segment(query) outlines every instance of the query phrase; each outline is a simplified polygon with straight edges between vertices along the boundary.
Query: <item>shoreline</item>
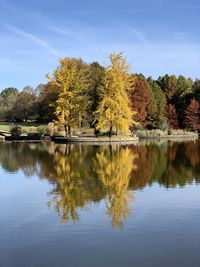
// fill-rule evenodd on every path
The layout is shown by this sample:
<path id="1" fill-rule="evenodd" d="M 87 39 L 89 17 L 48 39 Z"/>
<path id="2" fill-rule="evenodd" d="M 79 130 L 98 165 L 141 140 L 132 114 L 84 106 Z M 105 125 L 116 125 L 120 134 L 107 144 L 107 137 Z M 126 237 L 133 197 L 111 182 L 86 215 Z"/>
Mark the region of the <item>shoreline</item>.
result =
<path id="1" fill-rule="evenodd" d="M 5 139 L 2 139 L 1 142 L 48 142 L 52 141 L 59 144 L 74 144 L 78 143 L 83 144 L 108 144 L 112 143 L 125 144 L 132 144 L 137 143 L 141 141 L 150 141 L 171 140 L 189 140 L 198 140 L 199 136 L 200 135 L 193 133 L 195 134 L 185 135 L 170 135 L 156 136 L 152 136 L 136 137 L 138 136 L 130 137 L 115 137 L 117 136 L 111 137 L 80 137 L 74 136 L 65 138 L 67 137 L 40 138 L 22 137 L 24 136 L 18 137 L 5 137 Z"/>
<path id="2" fill-rule="evenodd" d="M 139 137 L 67 137 L 69 138 L 61 137 L 55 137 L 54 140 L 55 143 L 72 143 L 70 144 L 77 143 L 87 143 L 85 144 L 94 143 L 100 144 L 102 143 L 106 144 L 107 143 L 135 143 L 139 141 Z"/>
<path id="3" fill-rule="evenodd" d="M 114 137 L 108 138 L 110 137 L 73 137 L 69 138 L 59 137 L 54 138 L 54 142 L 57 143 L 67 143 L 72 144 L 76 143 L 87 144 L 91 143 L 95 144 L 99 144 L 104 143 L 102 144 L 111 143 L 117 143 L 128 144 L 135 143 L 146 140 L 154 140 L 152 141 L 161 140 L 198 140 L 199 137 L 198 134 L 192 134 L 190 135 L 173 135 L 157 136 L 137 137 L 117 137 L 119 138 Z"/>

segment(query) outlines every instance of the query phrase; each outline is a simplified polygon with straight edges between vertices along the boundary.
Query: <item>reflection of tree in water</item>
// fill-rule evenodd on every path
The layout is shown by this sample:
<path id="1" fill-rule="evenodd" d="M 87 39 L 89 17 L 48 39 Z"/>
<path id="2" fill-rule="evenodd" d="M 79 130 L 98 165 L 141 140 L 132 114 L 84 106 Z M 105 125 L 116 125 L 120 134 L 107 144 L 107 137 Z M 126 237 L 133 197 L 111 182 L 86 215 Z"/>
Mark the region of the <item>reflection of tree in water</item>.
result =
<path id="1" fill-rule="evenodd" d="M 56 181 L 55 186 L 53 190 L 50 194 L 52 198 L 49 203 L 50 207 L 52 204 L 61 217 L 63 221 L 69 221 L 70 219 L 74 221 L 79 219 L 77 208 L 85 208 L 87 204 L 91 202 L 95 202 L 100 201 L 103 196 L 103 191 L 101 186 L 97 179 L 93 176 L 92 164 L 92 160 L 90 152 L 88 149 L 79 147 L 73 147 L 62 145 L 58 151 L 54 155 L 54 165 L 56 172 Z"/>
<path id="2" fill-rule="evenodd" d="M 128 190 L 129 181 L 131 172 L 134 166 L 133 165 L 134 156 L 128 148 L 121 149 L 118 147 L 114 148 L 102 147 L 95 149 L 95 147 L 90 147 L 90 151 L 84 147 L 75 147 L 69 151 L 61 153 L 57 151 L 54 156 L 57 179 L 55 186 L 51 194 L 51 200 L 48 205 L 53 205 L 63 221 L 69 221 L 70 219 L 74 221 L 79 219 L 77 210 L 80 208 L 85 208 L 88 203 L 99 201 L 105 196 L 108 214 L 112 217 L 112 223 L 114 227 L 122 226 L 122 221 L 127 218 L 129 212 L 128 203 L 131 199 L 131 194 Z"/>
<path id="3" fill-rule="evenodd" d="M 46 179 L 53 185 L 53 189 L 50 193 L 50 198 L 49 205 L 54 207 L 64 221 L 74 220 L 78 220 L 78 210 L 87 207 L 92 203 L 99 202 L 103 199 L 106 199 L 107 212 L 112 219 L 112 223 L 114 227 L 120 227 L 130 212 L 130 193 L 127 189 L 137 190 L 156 183 L 168 188 L 169 187 L 183 186 L 193 182 L 200 182 L 200 142 L 180 142 L 149 142 L 151 143 L 128 147 L 116 146 L 99 146 L 57 145 L 53 143 L 42 143 L 38 144 L 20 143 L 0 143 L 0 164 L 2 168 L 8 172 L 13 172 L 22 171 L 26 176 L 30 177 L 36 175 L 42 179 Z"/>
<path id="4" fill-rule="evenodd" d="M 133 154 L 129 148 L 119 149 L 118 147 L 114 148 L 110 147 L 110 149 L 105 148 L 100 150 L 95 157 L 95 162 L 94 167 L 97 174 L 98 178 L 102 184 L 106 191 L 106 202 L 107 210 L 108 214 L 112 217 L 112 223 L 113 227 L 121 227 L 123 220 L 127 218 L 130 212 L 129 206 L 132 198 L 132 192 L 128 191 L 129 181 L 131 177 L 131 172 L 135 167 L 133 164 L 136 155 Z"/>
<path id="5" fill-rule="evenodd" d="M 22 171 L 26 177 L 30 177 L 36 175 L 41 178 L 46 178 L 50 180 L 53 176 L 54 171 L 53 160 L 52 150 L 55 150 L 55 144 L 51 143 L 39 143 L 41 144 L 35 143 L 0 143 L 0 164 L 2 168 L 6 171 L 11 173 L 14 172 Z"/>
<path id="6" fill-rule="evenodd" d="M 166 167 L 166 160 L 164 150 L 165 152 L 165 146 L 161 145 L 156 145 L 155 143 L 151 143 L 147 145 L 143 144 L 140 145 L 135 147 L 131 147 L 132 154 L 133 153 L 139 155 L 135 161 L 136 166 L 137 164 L 137 168 L 132 171 L 132 177 L 130 181 L 130 187 L 136 190 L 144 188 L 145 186 L 149 184 L 150 185 L 161 177 Z"/>
<path id="7" fill-rule="evenodd" d="M 198 142 L 190 142 L 186 147 L 186 156 L 190 162 L 193 167 L 197 166 L 200 162 L 200 143 Z"/>
<path id="8" fill-rule="evenodd" d="M 172 142 L 151 142 L 147 145 L 143 144 L 130 148 L 134 153 L 138 152 L 138 159 L 135 161 L 138 167 L 133 173 L 133 177 L 130 181 L 130 187 L 134 189 L 142 188 L 155 182 L 167 188 L 179 186 L 182 187 L 193 182 L 194 181 L 199 182 L 200 176 L 200 162 L 198 159 L 200 156 L 199 142 L 196 143 L 192 142 Z"/>
<path id="9" fill-rule="evenodd" d="M 164 171 L 162 176 L 159 178 L 158 183 L 168 188 L 177 187 L 177 186 L 182 187 L 193 182 L 194 180 L 198 180 L 198 175 L 195 170 L 194 166 L 192 166 L 190 161 L 188 159 L 188 155 L 187 148 L 192 142 L 187 143 L 169 142 L 168 144 L 168 148 L 166 154 L 166 167 Z M 193 152 L 191 150 L 190 152 L 190 157 Z"/>
<path id="10" fill-rule="evenodd" d="M 147 146 L 143 145 L 139 145 L 141 146 L 130 146 L 131 152 L 132 153 L 137 155 L 137 157 L 134 162 L 138 167 L 137 168 L 133 168 L 132 171 L 131 178 L 129 186 L 134 189 L 142 189 L 145 185 L 149 183 L 150 176 L 151 170 L 151 166 L 150 162 L 148 158 L 148 151 Z"/>

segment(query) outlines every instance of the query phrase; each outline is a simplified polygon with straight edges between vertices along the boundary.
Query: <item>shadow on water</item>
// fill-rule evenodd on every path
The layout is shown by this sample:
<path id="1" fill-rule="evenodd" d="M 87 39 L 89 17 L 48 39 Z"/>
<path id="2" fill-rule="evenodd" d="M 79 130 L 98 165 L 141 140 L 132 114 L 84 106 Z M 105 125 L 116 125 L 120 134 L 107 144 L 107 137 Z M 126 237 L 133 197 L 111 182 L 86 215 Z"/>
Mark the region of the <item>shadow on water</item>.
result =
<path id="1" fill-rule="evenodd" d="M 155 183 L 167 188 L 174 187 L 182 187 L 188 184 L 200 182 L 200 142 L 168 142 L 157 142 L 143 143 L 133 146 L 121 146 L 117 145 L 109 146 L 60 145 L 52 143 L 35 144 L 23 143 L 4 143 L 0 144 L 0 163 L 2 168 L 9 173 L 21 171 L 28 177 L 36 175 L 41 179 L 46 179 L 49 183 L 53 185 L 53 189 L 49 192 L 49 207 L 53 207 L 60 217 L 62 222 L 79 221 L 78 209 L 87 207 L 92 203 L 97 203 L 104 199 L 107 213 L 110 217 L 114 228 L 120 228 L 130 213 L 130 205 L 134 199 L 134 195 L 132 191 L 140 190 Z"/>

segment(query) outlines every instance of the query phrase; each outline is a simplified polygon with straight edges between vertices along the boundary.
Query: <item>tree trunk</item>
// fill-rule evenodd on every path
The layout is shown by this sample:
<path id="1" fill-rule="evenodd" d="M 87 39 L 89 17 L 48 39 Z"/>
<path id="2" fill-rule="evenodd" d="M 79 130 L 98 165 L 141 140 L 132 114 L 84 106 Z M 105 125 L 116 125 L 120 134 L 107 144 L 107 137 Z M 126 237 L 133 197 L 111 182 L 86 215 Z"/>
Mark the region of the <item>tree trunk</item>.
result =
<path id="1" fill-rule="evenodd" d="M 71 126 L 68 125 L 68 133 L 71 138 Z"/>
<path id="2" fill-rule="evenodd" d="M 68 134 L 68 125 L 64 125 L 65 133 L 66 137 Z"/>
<path id="3" fill-rule="evenodd" d="M 79 131 L 82 125 L 81 124 L 82 118 L 81 117 L 81 113 L 79 113 Z"/>
<path id="4" fill-rule="evenodd" d="M 109 133 L 109 137 L 112 137 L 112 131 L 113 127 L 111 123 Z"/>

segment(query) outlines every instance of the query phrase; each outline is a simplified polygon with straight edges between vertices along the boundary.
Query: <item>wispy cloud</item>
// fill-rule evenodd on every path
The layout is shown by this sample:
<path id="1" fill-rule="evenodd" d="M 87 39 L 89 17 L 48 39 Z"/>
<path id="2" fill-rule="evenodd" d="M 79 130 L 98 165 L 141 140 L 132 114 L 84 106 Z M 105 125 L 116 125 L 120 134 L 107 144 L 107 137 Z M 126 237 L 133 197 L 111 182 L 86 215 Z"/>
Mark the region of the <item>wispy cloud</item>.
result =
<path id="1" fill-rule="evenodd" d="M 49 28 L 48 29 L 53 32 L 67 37 L 72 38 L 76 40 L 81 42 L 85 42 L 86 40 L 86 36 L 85 32 L 88 32 L 89 30 L 88 28 L 84 28 L 78 29 L 74 27 L 72 28 L 65 26 L 57 26 L 51 25 L 47 27 Z"/>
<path id="2" fill-rule="evenodd" d="M 123 43 L 123 39 L 130 42 L 134 42 L 143 46 L 149 46 L 151 45 L 150 41 L 146 38 L 145 33 L 140 30 L 125 23 L 120 23 L 116 21 L 111 20 L 108 28 L 104 25 L 96 26 L 84 24 L 64 25 L 48 25 L 48 29 L 54 33 L 61 35 L 67 38 L 68 36 L 71 40 L 80 42 L 83 44 L 91 46 L 96 43 L 102 43 L 100 42 L 108 43 L 112 40 L 112 43 L 119 42 Z"/>
<path id="3" fill-rule="evenodd" d="M 151 45 L 149 40 L 147 38 L 144 32 L 145 31 L 140 30 L 140 29 L 135 27 L 131 25 L 125 21 L 124 22 L 120 21 L 118 21 L 114 20 L 113 22 L 116 28 L 119 29 L 120 32 L 123 32 L 128 35 L 132 38 L 137 42 L 144 46 L 149 46 Z"/>
<path id="4" fill-rule="evenodd" d="M 150 45 L 150 43 L 142 32 L 136 29 L 129 26 L 125 28 L 125 29 L 136 37 L 140 43 L 146 46 Z"/>
<path id="5" fill-rule="evenodd" d="M 47 52 L 53 56 L 58 57 L 59 55 L 58 51 L 54 48 L 46 41 L 43 39 L 38 37 L 31 33 L 25 31 L 19 28 L 9 24 L 5 23 L 1 23 L 2 25 L 15 34 L 29 40 L 33 41 L 34 43 L 47 50 Z"/>

